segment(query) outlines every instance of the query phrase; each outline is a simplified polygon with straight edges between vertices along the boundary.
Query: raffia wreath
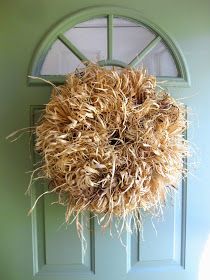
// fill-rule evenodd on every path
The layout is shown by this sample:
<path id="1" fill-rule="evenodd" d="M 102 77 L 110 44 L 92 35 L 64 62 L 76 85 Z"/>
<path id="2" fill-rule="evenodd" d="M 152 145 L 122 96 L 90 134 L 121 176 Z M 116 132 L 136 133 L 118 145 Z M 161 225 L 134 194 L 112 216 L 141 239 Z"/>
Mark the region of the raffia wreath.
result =
<path id="1" fill-rule="evenodd" d="M 164 90 L 158 89 L 155 77 L 147 74 L 145 70 L 139 70 L 125 69 L 120 71 L 106 69 L 96 65 L 90 64 L 80 71 L 76 71 L 68 76 L 65 84 L 54 88 L 50 100 L 40 121 L 36 127 L 36 149 L 42 157 L 41 174 L 50 181 L 49 186 L 50 191 L 58 194 L 60 203 L 66 205 L 66 223 L 73 216 L 77 218 L 82 211 L 87 210 L 100 217 L 104 228 L 111 223 L 114 216 L 125 221 L 129 217 L 134 218 L 136 227 L 141 226 L 141 211 L 157 214 L 164 203 L 169 190 L 176 188 L 178 182 L 184 171 L 183 159 L 188 153 L 187 142 L 182 135 L 187 126 L 185 105 L 179 103 Z"/>

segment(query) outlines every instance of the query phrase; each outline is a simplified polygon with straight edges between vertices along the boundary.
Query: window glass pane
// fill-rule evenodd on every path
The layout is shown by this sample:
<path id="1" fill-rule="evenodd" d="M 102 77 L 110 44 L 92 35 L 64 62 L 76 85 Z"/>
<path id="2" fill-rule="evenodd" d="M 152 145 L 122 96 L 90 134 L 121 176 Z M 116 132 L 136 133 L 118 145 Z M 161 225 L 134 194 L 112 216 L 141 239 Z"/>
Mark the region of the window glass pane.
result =
<path id="1" fill-rule="evenodd" d="M 81 23 L 70 29 L 64 33 L 65 37 L 79 49 L 90 61 L 95 62 L 101 60 L 106 59 L 107 55 L 107 18 L 97 18 L 99 19 L 94 19 Z M 78 67 L 82 65 L 81 61 L 59 40 L 57 40 L 52 46 L 49 51 L 42 66 L 41 73 L 43 75 L 63 75 L 73 71 Z"/>
<path id="2" fill-rule="evenodd" d="M 97 18 L 99 19 L 94 19 L 81 23 L 77 25 L 63 34 L 92 62 L 96 62 L 100 60 L 103 60 L 107 58 L 107 19 L 105 18 Z"/>
<path id="3" fill-rule="evenodd" d="M 147 69 L 149 73 L 153 75 L 160 76 L 177 77 L 178 75 L 177 69 L 172 56 L 168 49 L 163 42 L 160 42 L 155 48 L 151 50 L 148 55 L 146 55 L 142 61 L 136 66 L 138 67 L 142 67 L 142 66 Z"/>
<path id="4" fill-rule="evenodd" d="M 155 38 L 155 34 L 154 34 L 148 29 L 147 29 L 143 26 L 135 22 L 128 20 L 120 18 L 114 18 L 113 23 L 113 59 L 119 60 L 128 63 L 136 56 Z"/>
<path id="5" fill-rule="evenodd" d="M 48 52 L 41 69 L 41 75 L 64 75 L 73 71 L 78 67 L 82 65 L 83 65 L 79 59 L 60 41 L 58 40 L 57 39 Z"/>

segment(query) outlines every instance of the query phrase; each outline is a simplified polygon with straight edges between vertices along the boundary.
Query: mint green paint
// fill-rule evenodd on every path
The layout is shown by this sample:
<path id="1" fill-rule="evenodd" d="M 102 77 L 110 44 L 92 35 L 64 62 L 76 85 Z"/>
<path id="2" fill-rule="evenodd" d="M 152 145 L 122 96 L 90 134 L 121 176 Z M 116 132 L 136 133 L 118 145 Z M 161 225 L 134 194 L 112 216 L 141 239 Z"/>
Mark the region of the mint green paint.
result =
<path id="1" fill-rule="evenodd" d="M 118 67 L 124 68 L 128 66 L 127 64 L 123 62 L 118 60 L 113 60 L 114 59 L 110 60 L 102 60 L 97 63 L 101 66 L 120 66 Z"/>
<path id="2" fill-rule="evenodd" d="M 128 250 L 132 250 L 132 255 L 126 255 L 124 247 L 107 233 L 102 233 L 95 222 L 95 274 L 91 272 L 87 275 L 89 266 L 87 258 L 80 261 L 88 268 L 83 274 L 68 272 L 69 268 L 64 264 L 60 267 L 61 271 L 49 272 L 50 267 L 39 276 L 39 267 L 43 267 L 47 259 L 53 262 L 53 254 L 49 254 L 51 247 L 46 251 L 43 237 L 45 233 L 48 244 L 53 240 L 55 233 L 50 227 L 58 228 L 63 221 L 56 209 L 57 205 L 47 206 L 47 200 L 39 202 L 37 210 L 32 217 L 28 217 L 27 213 L 31 205 L 31 199 L 24 195 L 29 179 L 29 174 L 24 173 L 33 168 L 29 154 L 29 134 L 25 134 L 17 142 L 11 143 L 4 138 L 17 129 L 30 126 L 30 107 L 48 103 L 51 88 L 38 84 L 28 85 L 27 76 L 31 72 L 28 68 L 33 55 L 39 57 L 40 48 L 35 51 L 36 46 L 48 36 L 48 31 L 56 26 L 58 22 L 82 9 L 98 6 L 113 5 L 113 0 L 100 1 L 96 0 L 78 1 L 67 0 L 53 1 L 46 0 L 38 1 L 18 0 L 20 1 L 5 1 L 1 5 L 0 13 L 1 23 L 0 29 L 1 37 L 0 53 L 1 101 L 1 120 L 0 195 L 1 199 L 0 208 L 1 235 L 0 242 L 0 279 L 11 280 L 46 279 L 44 280 L 83 279 L 93 278 L 97 280 L 114 279 L 142 280 L 161 279 L 199 280 L 200 259 L 210 232 L 210 223 L 208 215 L 210 211 L 209 196 L 210 198 L 209 179 L 210 138 L 209 127 L 210 112 L 209 75 L 210 54 L 208 47 L 210 43 L 209 27 L 210 23 L 209 13 L 210 3 L 206 0 L 196 1 L 192 0 L 170 2 L 165 0 L 153 1 L 144 0 L 140 2 L 136 0 L 114 0 L 114 4 L 127 9 L 131 8 L 140 20 L 146 18 L 165 31 L 173 42 L 171 49 L 178 49 L 176 61 L 184 61 L 182 70 L 184 79 L 189 81 L 189 73 L 191 80 L 190 87 L 177 87 L 178 83 L 171 84 L 170 92 L 177 98 L 182 98 L 186 105 L 192 108 L 193 114 L 188 116 L 191 122 L 188 137 L 198 148 L 199 165 L 197 169 L 191 169 L 192 176 L 188 176 L 188 195 L 187 200 L 181 201 L 187 203 L 186 223 L 186 244 L 185 269 L 183 269 L 183 261 L 171 263 L 165 259 L 171 257 L 170 242 L 170 236 L 158 229 L 158 236 L 153 235 L 154 231 L 146 224 L 145 242 L 139 241 L 137 237 L 123 236 L 123 241 L 128 241 Z M 137 261 L 142 258 L 146 259 L 159 253 L 160 264 L 151 260 L 146 261 L 139 266 Z M 36 189 L 36 197 L 41 191 L 42 186 L 38 185 Z M 58 231 L 58 236 L 65 234 L 65 227 Z M 55 212 L 58 220 L 50 224 Z M 55 262 L 53 269 L 59 269 Z M 172 225 L 166 227 L 171 232 Z M 68 251 L 67 255 L 72 253 L 74 258 L 74 252 Z M 141 250 L 137 250 L 138 242 Z M 118 11 L 117 6 L 113 13 Z M 185 244 L 184 237 L 181 242 Z M 166 41 L 170 46 L 170 40 Z M 34 259 L 39 255 L 37 261 Z"/>

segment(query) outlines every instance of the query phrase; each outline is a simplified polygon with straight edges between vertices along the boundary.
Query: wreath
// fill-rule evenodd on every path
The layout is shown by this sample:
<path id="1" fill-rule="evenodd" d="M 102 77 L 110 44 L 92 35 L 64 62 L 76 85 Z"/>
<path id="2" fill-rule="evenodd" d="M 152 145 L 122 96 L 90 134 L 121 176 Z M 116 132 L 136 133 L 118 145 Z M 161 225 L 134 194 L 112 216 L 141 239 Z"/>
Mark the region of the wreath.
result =
<path id="1" fill-rule="evenodd" d="M 52 93 L 43 115 L 36 127 L 36 139 L 35 148 L 42 158 L 42 163 L 40 169 L 41 175 L 49 180 L 49 192 L 55 192 L 59 197 L 58 202 L 66 206 L 65 222 L 69 222 L 72 216 L 79 218 L 80 213 L 86 210 L 92 212 L 95 216 L 100 217 L 101 224 L 104 228 L 113 221 L 114 216 L 124 221 L 129 217 L 134 218 L 136 226 L 141 226 L 141 212 L 148 212 L 156 215 L 164 204 L 169 191 L 177 188 L 178 183 L 184 172 L 183 160 L 188 154 L 187 142 L 183 135 L 187 127 L 186 114 L 186 109 L 184 105 L 176 101 L 169 93 L 158 86 L 155 77 L 147 74 L 146 70 L 134 70 L 129 68 L 120 70 L 103 68 L 94 64 L 89 64 L 83 69 L 77 70 L 73 73 L 68 75 L 65 84 L 53 87 Z"/>

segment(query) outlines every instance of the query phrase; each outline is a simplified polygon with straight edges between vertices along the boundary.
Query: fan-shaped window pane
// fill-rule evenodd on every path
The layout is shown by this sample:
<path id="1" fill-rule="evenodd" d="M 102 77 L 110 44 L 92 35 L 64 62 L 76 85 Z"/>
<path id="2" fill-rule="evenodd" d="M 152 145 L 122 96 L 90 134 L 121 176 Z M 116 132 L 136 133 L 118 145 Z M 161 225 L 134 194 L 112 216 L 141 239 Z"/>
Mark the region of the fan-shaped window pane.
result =
<path id="1" fill-rule="evenodd" d="M 106 59 L 107 55 L 107 22 L 106 18 L 98 18 L 81 23 L 70 29 L 64 33 L 64 36 L 81 52 L 92 62 L 96 62 L 99 60 Z M 41 70 L 41 75 L 64 75 L 75 70 L 75 69 L 81 65 L 81 61 L 61 42 L 57 39 L 49 51 L 47 55 Z"/>
<path id="2" fill-rule="evenodd" d="M 65 36 L 84 54 L 87 58 L 93 62 L 97 62 L 97 61 L 106 59 L 107 55 L 107 22 L 106 18 L 97 18 L 99 19 L 95 19 L 84 22 L 77 25 L 73 28 L 64 33 Z"/>
<path id="3" fill-rule="evenodd" d="M 142 67 L 142 66 L 147 69 L 150 74 L 158 76 L 173 77 L 177 77 L 178 75 L 177 69 L 172 56 L 168 49 L 164 44 L 165 43 L 160 42 L 157 46 L 152 49 L 137 66 L 138 67 Z"/>
<path id="4" fill-rule="evenodd" d="M 146 47 L 155 37 L 155 35 L 149 30 L 135 22 L 134 22 L 120 18 L 114 18 L 113 23 L 113 59 L 119 60 L 128 63 Z"/>
<path id="5" fill-rule="evenodd" d="M 81 61 L 60 41 L 58 40 L 57 39 L 48 52 L 41 69 L 41 75 L 64 75 L 71 72 L 77 68 L 78 67 L 82 65 Z"/>

